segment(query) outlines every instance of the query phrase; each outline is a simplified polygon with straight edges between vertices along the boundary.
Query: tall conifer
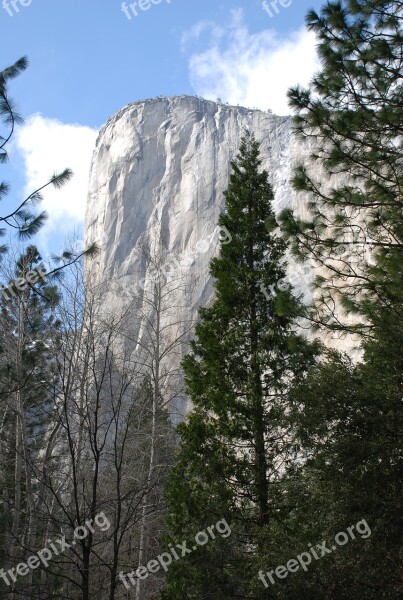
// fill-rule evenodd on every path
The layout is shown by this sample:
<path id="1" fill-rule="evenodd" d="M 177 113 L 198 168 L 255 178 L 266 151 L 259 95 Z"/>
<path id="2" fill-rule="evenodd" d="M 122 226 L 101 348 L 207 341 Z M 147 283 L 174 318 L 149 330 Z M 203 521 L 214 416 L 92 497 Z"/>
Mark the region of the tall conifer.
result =
<path id="1" fill-rule="evenodd" d="M 211 261 L 211 273 L 215 282 L 215 299 L 210 307 L 202 309 L 191 351 L 184 361 L 187 391 L 194 406 L 186 423 L 180 426 L 181 439 L 177 465 L 172 475 L 168 493 L 171 514 L 170 523 L 172 540 L 193 539 L 197 532 L 225 518 L 232 528 L 231 537 L 216 540 L 199 548 L 182 563 L 170 571 L 164 599 L 231 598 L 256 588 L 257 572 L 253 558 L 264 551 L 265 532 L 282 509 L 286 510 L 286 495 L 279 484 L 285 480 L 294 458 L 292 433 L 287 425 L 287 394 L 295 379 L 301 378 L 315 355 L 315 347 L 296 331 L 295 318 L 302 308 L 286 280 L 285 241 L 279 236 L 272 206 L 273 192 L 259 158 L 259 145 L 248 132 L 242 141 L 237 159 L 233 161 L 229 187 L 225 194 L 226 212 L 220 216 L 219 224 L 231 233 L 231 242 L 221 244 L 220 255 Z M 261 589 L 256 597 L 266 597 Z"/>

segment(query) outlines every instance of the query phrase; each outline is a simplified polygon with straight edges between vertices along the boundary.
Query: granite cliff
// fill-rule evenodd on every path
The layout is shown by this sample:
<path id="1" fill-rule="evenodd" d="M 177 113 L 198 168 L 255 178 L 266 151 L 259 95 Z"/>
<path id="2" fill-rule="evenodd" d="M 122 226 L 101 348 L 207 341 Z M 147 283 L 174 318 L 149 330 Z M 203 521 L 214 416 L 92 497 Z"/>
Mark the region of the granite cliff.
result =
<path id="1" fill-rule="evenodd" d="M 110 118 L 99 134 L 92 162 L 86 220 L 86 240 L 98 240 L 102 251 L 89 265 L 95 281 L 107 290 L 109 306 L 120 309 L 130 300 L 127 291 L 141 292 L 141 282 L 148 278 L 147 268 L 141 260 L 140 246 L 145 243 L 151 246 L 163 237 L 166 245 L 164 260 L 171 265 L 171 270 L 180 269 L 184 279 L 192 279 L 194 283 L 181 303 L 186 306 L 184 318 L 195 319 L 198 307 L 207 303 L 212 293 L 209 266 L 210 258 L 217 252 L 219 236 L 217 219 L 224 206 L 223 191 L 227 188 L 231 160 L 236 156 L 245 127 L 253 132 L 261 145 L 262 166 L 268 171 L 275 193 L 275 211 L 290 207 L 302 215 L 305 201 L 291 189 L 290 178 L 293 166 L 310 150 L 293 136 L 291 119 L 266 112 L 212 102 L 195 97 L 182 96 L 169 98 L 165 97 L 136 102 L 127 106 Z M 309 295 L 310 270 L 289 260 L 289 276 L 297 291 Z M 133 323 L 130 337 L 140 335 L 141 326 Z"/>

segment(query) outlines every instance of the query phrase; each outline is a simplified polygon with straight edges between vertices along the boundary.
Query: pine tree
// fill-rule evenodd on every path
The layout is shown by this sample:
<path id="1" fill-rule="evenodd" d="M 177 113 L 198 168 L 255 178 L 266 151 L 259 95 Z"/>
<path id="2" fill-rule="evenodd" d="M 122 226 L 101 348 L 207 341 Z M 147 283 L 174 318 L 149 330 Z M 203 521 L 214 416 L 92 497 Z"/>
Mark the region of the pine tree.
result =
<path id="1" fill-rule="evenodd" d="M 256 556 L 265 554 L 265 534 L 287 502 L 280 484 L 292 467 L 294 457 L 293 434 L 286 424 L 287 394 L 294 381 L 302 378 L 317 349 L 296 331 L 295 317 L 302 309 L 286 280 L 285 241 L 279 236 L 272 206 L 273 196 L 267 172 L 260 169 L 259 145 L 248 132 L 242 141 L 237 159 L 233 161 L 229 187 L 225 194 L 226 212 L 220 216 L 219 224 L 230 232 L 231 242 L 221 244 L 219 257 L 212 260 L 210 270 L 215 282 L 215 299 L 210 307 L 201 309 L 191 352 L 184 360 L 186 388 L 194 407 L 187 421 L 179 427 L 181 438 L 176 465 L 168 489 L 171 540 L 190 539 L 190 548 L 197 532 L 225 518 L 232 528 L 232 537 L 211 541 L 170 569 L 164 600 L 199 598 L 222 599 L 246 595 L 254 588 L 258 589 L 256 597 L 265 597 L 257 578 Z"/>
<path id="2" fill-rule="evenodd" d="M 394 346 L 396 335 L 391 337 L 387 328 L 374 331 L 374 338 L 366 343 L 362 362 L 355 364 L 346 356 L 331 351 L 325 359 L 311 369 L 306 378 L 292 390 L 290 399 L 294 407 L 292 414 L 301 448 L 301 456 L 305 454 L 306 462 L 294 491 L 296 520 L 305 525 L 311 539 L 306 539 L 305 545 L 314 538 L 332 540 L 336 534 L 365 519 L 371 531 L 369 539 L 351 541 L 325 563 L 317 563 L 307 576 L 297 582 L 289 581 L 290 586 L 299 585 L 295 597 L 300 598 L 313 587 L 317 600 L 360 598 L 364 600 L 381 597 L 401 598 L 402 570 L 401 559 L 403 532 L 402 505 L 403 473 L 401 451 L 401 442 L 403 435 L 403 417 L 401 407 L 403 360 L 400 346 Z M 398 322 L 395 326 L 402 336 L 402 324 Z M 294 597 L 289 588 L 287 597 Z"/>
<path id="3" fill-rule="evenodd" d="M 403 430 L 401 408 L 403 331 L 402 326 L 403 225 L 402 216 L 402 72 L 403 60 L 402 3 L 394 0 L 333 0 L 327 2 L 319 15 L 310 10 L 307 17 L 308 27 L 318 35 L 322 69 L 314 78 L 311 90 L 294 89 L 289 92 L 291 104 L 297 111 L 295 122 L 298 134 L 315 142 L 314 163 L 323 168 L 327 180 L 317 181 L 310 164 L 302 165 L 295 174 L 294 187 L 309 197 L 310 219 L 298 220 L 289 210 L 282 214 L 281 221 L 297 257 L 310 259 L 322 271 L 317 280 L 318 300 L 311 318 L 315 323 L 328 329 L 361 334 L 362 359 L 358 362 L 333 352 L 313 368 L 291 395 L 295 408 L 293 416 L 301 446 L 308 459 L 295 493 L 296 520 L 306 523 L 306 528 L 328 538 L 365 517 L 372 530 L 371 538 L 358 548 L 351 543 L 332 557 L 332 564 L 317 563 L 318 573 L 299 581 L 299 588 L 288 589 L 288 598 L 307 597 L 314 591 L 317 599 L 400 597 L 402 572 L 398 565 L 402 533 L 401 510 L 402 468 L 400 447 Z M 333 187 L 330 177 L 339 174 Z M 301 502 L 305 495 L 310 502 Z"/>
<path id="4" fill-rule="evenodd" d="M 47 187 L 61 188 L 70 181 L 73 175 L 72 171 L 68 168 L 53 175 L 44 185 L 33 191 L 6 214 L 0 214 L 0 238 L 4 236 L 8 228 L 17 233 L 19 240 L 24 241 L 32 238 L 44 225 L 48 217 L 45 211 L 37 212 L 34 208 L 43 200 L 43 192 Z M 6 163 L 9 158 L 7 146 L 11 141 L 17 126 L 24 121 L 17 111 L 14 101 L 10 96 L 8 88 L 9 82 L 24 72 L 28 66 L 28 57 L 22 57 L 15 63 L 0 72 L 0 120 L 6 127 L 4 134 L 0 134 L 0 164 Z M 97 252 L 97 245 L 92 242 L 84 252 L 74 253 L 67 251 L 63 253 L 64 266 L 78 262 L 82 256 L 93 257 Z M 7 196 L 10 190 L 9 184 L 5 181 L 0 181 L 0 202 Z M 9 250 L 5 244 L 0 244 L 0 257 Z M 53 271 L 59 273 L 63 266 L 59 267 Z"/>
<path id="5" fill-rule="evenodd" d="M 402 156 L 403 109 L 403 88 L 402 83 L 403 57 L 402 2 L 398 0 L 331 0 L 326 3 L 319 14 L 311 10 L 306 17 L 308 28 L 316 34 L 322 66 L 308 90 L 297 87 L 289 92 L 290 105 L 297 113 L 295 120 L 296 130 L 301 139 L 309 139 L 314 149 L 311 159 L 297 169 L 294 179 L 295 189 L 306 194 L 309 204 L 310 217 L 300 221 L 289 209 L 282 214 L 282 225 L 292 240 L 292 247 L 298 257 L 312 259 L 317 269 L 318 302 L 311 318 L 319 325 L 338 331 L 351 331 L 370 334 L 373 320 L 378 310 L 384 308 L 393 311 L 397 320 L 402 318 L 403 235 Z M 311 165 L 323 168 L 323 175 L 319 181 Z M 338 174 L 335 184 L 331 179 L 332 174 Z"/>
<path id="6" fill-rule="evenodd" d="M 42 259 L 36 247 L 30 245 L 17 261 L 8 286 L 2 290 L 0 306 L 0 409 L 2 417 L 0 427 L 1 460 L 0 471 L 2 482 L 1 521 L 1 557 L 5 565 L 14 566 L 24 558 L 26 551 L 36 547 L 41 530 L 46 520 L 41 512 L 43 508 L 41 501 L 42 469 L 48 434 L 53 422 L 53 400 L 57 379 L 53 361 L 58 349 L 59 323 L 52 312 L 58 301 L 57 289 L 48 283 L 44 274 Z M 32 582 L 32 573 L 28 579 L 28 587 Z"/>

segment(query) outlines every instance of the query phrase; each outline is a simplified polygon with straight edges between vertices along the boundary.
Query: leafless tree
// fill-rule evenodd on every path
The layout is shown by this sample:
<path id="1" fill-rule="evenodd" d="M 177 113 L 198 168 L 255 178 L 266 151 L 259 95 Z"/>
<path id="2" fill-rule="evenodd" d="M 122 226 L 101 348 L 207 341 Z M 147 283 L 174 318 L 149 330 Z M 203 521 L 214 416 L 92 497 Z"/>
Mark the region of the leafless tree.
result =
<path id="1" fill-rule="evenodd" d="M 84 600 L 96 597 L 102 600 L 155 598 L 162 584 L 163 573 L 151 576 L 145 581 L 137 580 L 137 586 L 127 590 L 118 574 L 134 571 L 161 551 L 164 513 L 163 487 L 173 456 L 176 440 L 172 417 L 175 404 L 182 396 L 180 360 L 192 326 L 184 317 L 188 286 L 173 262 L 167 269 L 165 249 L 159 247 L 141 249 L 147 279 L 141 293 L 123 289 L 127 301 L 123 308 L 107 308 L 108 291 L 94 283 L 88 273 L 85 284 L 82 265 L 74 264 L 65 280 L 59 284 L 59 301 L 52 308 L 52 321 L 42 335 L 46 348 L 46 371 L 42 369 L 41 378 L 25 370 L 17 375 L 20 381 L 24 372 L 40 401 L 42 427 L 39 448 L 33 449 L 29 432 L 36 424 L 34 417 L 24 406 L 24 392 L 21 384 L 13 388 L 14 374 L 1 380 L 1 390 L 7 401 L 1 425 L 0 442 L 5 450 L 0 475 L 9 479 L 11 469 L 13 485 L 3 488 L 3 504 L 9 507 L 10 523 L 1 543 L 7 571 L 43 549 L 54 548 L 62 539 L 66 541 L 44 564 L 5 588 L 4 596 L 14 600 L 22 598 Z M 7 355 L 17 366 L 22 347 L 30 343 L 23 333 L 29 314 L 21 306 L 23 296 L 13 304 L 14 317 L 10 324 L 10 351 Z M 97 519 L 104 525 L 97 528 Z"/>

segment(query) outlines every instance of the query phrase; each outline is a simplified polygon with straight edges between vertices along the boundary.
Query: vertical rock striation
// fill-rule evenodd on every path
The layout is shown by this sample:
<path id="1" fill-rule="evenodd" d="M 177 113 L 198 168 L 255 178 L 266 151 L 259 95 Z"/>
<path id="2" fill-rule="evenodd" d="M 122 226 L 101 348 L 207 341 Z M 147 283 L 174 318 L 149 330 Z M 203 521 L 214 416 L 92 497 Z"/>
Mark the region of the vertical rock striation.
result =
<path id="1" fill-rule="evenodd" d="M 275 116 L 261 111 L 225 105 L 193 97 L 182 96 L 170 98 L 159 98 L 133 103 L 115 114 L 100 131 L 93 157 L 86 217 L 86 236 L 88 240 L 98 240 L 102 247 L 100 255 L 91 265 L 97 281 L 104 281 L 107 286 L 116 281 L 123 285 L 134 286 L 138 262 L 138 245 L 140 240 L 154 240 L 164 234 L 170 252 L 178 257 L 186 254 L 189 273 L 196 267 L 199 280 L 192 308 L 198 305 L 205 289 L 209 287 L 208 264 L 217 249 L 216 221 L 224 206 L 223 191 L 227 188 L 231 161 L 237 153 L 244 128 L 250 129 L 261 143 L 262 166 L 268 170 L 275 193 L 275 211 L 291 206 L 301 214 L 303 210 L 301 195 L 297 197 L 290 185 L 290 177 L 293 166 L 301 156 L 301 144 L 291 135 L 291 118 Z M 298 288 L 307 291 L 305 274 L 293 264 L 290 275 Z M 192 262 L 189 255 L 197 255 Z"/>
<path id="2" fill-rule="evenodd" d="M 187 318 L 195 318 L 198 306 L 206 304 L 211 296 L 212 288 L 209 273 L 209 260 L 217 252 L 218 240 L 217 219 L 224 206 L 223 192 L 227 188 L 231 161 L 237 154 L 244 128 L 251 130 L 261 144 L 262 165 L 269 173 L 275 193 L 275 211 L 290 207 L 303 214 L 303 200 L 291 189 L 290 178 L 293 166 L 309 150 L 293 137 L 291 119 L 260 111 L 213 102 L 194 97 L 182 96 L 141 101 L 129 105 L 110 118 L 100 132 L 93 157 L 86 217 L 86 240 L 98 240 L 101 246 L 100 255 L 88 264 L 96 281 L 107 289 L 109 305 L 118 309 L 125 305 L 138 280 L 143 278 L 144 266 L 141 261 L 139 247 L 144 242 L 152 246 L 162 237 L 169 248 L 165 258 L 175 271 L 180 263 L 183 277 L 195 282 L 185 299 Z M 309 293 L 309 275 L 307 268 L 290 261 L 289 275 L 298 292 Z M 138 326 L 133 325 L 132 336 L 140 335 Z"/>

